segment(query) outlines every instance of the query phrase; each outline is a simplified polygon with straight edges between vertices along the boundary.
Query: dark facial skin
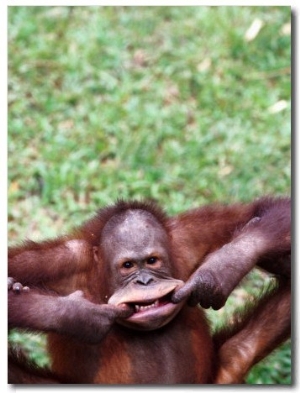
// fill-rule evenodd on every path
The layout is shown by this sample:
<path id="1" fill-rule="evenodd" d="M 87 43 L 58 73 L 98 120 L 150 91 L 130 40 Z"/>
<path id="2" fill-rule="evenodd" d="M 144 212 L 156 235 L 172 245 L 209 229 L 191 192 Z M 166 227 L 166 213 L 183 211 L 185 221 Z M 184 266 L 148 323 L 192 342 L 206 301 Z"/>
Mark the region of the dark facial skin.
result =
<path id="1" fill-rule="evenodd" d="M 173 290 L 184 285 L 182 281 L 171 278 L 167 233 L 157 220 L 150 213 L 139 210 L 125 212 L 117 221 L 107 223 L 103 231 L 101 246 L 105 261 L 109 263 L 111 270 L 111 277 L 115 277 L 115 291 L 107 303 L 119 306 L 123 303 L 134 309 L 134 314 L 127 319 L 117 320 L 121 324 L 139 330 L 152 330 L 163 326 L 173 319 L 183 306 L 183 302 L 176 305 L 170 301 Z"/>

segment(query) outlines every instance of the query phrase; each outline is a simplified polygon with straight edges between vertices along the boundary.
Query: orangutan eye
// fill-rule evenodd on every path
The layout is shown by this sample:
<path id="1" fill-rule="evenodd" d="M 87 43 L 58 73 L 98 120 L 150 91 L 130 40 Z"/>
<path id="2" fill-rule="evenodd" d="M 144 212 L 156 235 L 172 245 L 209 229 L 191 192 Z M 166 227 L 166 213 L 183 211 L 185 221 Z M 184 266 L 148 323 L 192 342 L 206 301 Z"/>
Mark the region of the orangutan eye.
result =
<path id="1" fill-rule="evenodd" d="M 133 262 L 129 261 L 127 261 L 123 263 L 122 267 L 126 269 L 129 269 L 133 267 Z"/>
<path id="2" fill-rule="evenodd" d="M 147 259 L 147 264 L 150 264 L 151 265 L 156 263 L 158 259 L 157 257 L 151 257 Z"/>

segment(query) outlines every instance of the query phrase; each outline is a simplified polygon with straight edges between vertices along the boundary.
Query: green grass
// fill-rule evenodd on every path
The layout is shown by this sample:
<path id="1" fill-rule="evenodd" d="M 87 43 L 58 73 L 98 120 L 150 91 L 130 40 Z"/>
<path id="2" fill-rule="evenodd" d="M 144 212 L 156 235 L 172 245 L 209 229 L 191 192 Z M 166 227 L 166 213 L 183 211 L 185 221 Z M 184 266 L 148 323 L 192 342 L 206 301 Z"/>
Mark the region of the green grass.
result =
<path id="1" fill-rule="evenodd" d="M 97 209 L 120 198 L 156 198 L 169 214 L 173 214 L 205 203 L 247 201 L 265 194 L 290 195 L 290 143 L 291 127 L 290 46 L 291 38 L 286 28 L 290 21 L 290 7 L 10 7 L 8 24 L 9 68 L 8 170 L 9 174 L 8 207 L 10 244 L 27 237 L 40 239 L 64 233 L 87 218 Z M 250 383 L 290 383 L 290 344 L 274 354 L 248 377 Z M 244 35 L 255 19 L 262 20 L 263 26 L 254 40 L 247 42 Z M 285 109 L 272 113 L 272 106 L 282 100 L 287 104 Z M 256 285 L 250 280 L 245 290 Z M 220 313 L 212 313 L 215 321 Z M 33 349 L 33 357 L 39 350 Z"/>

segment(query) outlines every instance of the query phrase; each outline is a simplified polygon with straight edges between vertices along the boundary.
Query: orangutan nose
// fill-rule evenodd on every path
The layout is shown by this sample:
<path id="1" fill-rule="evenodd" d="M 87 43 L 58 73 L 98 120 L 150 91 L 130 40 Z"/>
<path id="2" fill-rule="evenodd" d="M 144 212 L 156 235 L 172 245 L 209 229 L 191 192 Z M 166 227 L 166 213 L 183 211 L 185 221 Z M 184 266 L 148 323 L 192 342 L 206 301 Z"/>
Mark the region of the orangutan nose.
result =
<path id="1" fill-rule="evenodd" d="M 137 284 L 144 285 L 148 285 L 153 281 L 154 281 L 153 277 L 150 274 L 143 272 L 142 273 L 141 272 L 137 278 L 136 277 L 135 283 Z"/>

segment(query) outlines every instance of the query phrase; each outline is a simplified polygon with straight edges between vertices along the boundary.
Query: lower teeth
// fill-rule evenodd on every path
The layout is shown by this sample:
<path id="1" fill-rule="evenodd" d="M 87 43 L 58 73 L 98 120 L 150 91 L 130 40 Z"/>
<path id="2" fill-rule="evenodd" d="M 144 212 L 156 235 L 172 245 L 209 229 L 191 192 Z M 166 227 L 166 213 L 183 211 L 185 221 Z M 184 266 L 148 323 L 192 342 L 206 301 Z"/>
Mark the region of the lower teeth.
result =
<path id="1" fill-rule="evenodd" d="M 151 308 L 157 307 L 159 302 L 158 301 L 157 299 L 155 302 L 149 305 L 144 306 L 136 305 L 135 306 L 135 311 L 137 312 L 144 311 Z"/>

